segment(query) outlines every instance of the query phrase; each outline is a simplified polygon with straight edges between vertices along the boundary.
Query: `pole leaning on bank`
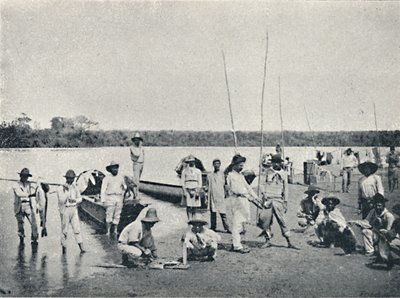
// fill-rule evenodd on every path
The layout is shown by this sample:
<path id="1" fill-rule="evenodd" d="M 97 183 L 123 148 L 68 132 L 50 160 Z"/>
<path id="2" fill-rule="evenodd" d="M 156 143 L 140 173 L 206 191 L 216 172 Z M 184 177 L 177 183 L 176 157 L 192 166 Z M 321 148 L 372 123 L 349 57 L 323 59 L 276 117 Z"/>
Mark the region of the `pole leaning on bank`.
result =
<path id="1" fill-rule="evenodd" d="M 227 91 L 229 107 L 231 120 L 231 125 L 233 134 L 235 150 L 235 154 L 239 153 L 238 152 L 238 148 L 237 150 L 238 144 L 234 122 L 232 108 L 230 93 L 227 74 L 225 56 L 223 49 L 222 51 L 222 55 L 224 66 L 225 79 Z"/>
<path id="2" fill-rule="evenodd" d="M 258 185 L 257 194 L 259 198 L 260 196 L 260 185 L 261 181 L 262 165 L 263 144 L 263 132 L 264 104 L 265 91 L 266 71 L 267 66 L 268 48 L 268 30 L 266 33 L 266 47 L 264 63 L 263 83 L 262 87 L 261 104 L 261 115 L 260 126 L 261 126 L 260 130 L 261 136 L 260 147 L 259 166 Z M 257 217 L 258 219 L 259 210 L 257 207 Z"/>

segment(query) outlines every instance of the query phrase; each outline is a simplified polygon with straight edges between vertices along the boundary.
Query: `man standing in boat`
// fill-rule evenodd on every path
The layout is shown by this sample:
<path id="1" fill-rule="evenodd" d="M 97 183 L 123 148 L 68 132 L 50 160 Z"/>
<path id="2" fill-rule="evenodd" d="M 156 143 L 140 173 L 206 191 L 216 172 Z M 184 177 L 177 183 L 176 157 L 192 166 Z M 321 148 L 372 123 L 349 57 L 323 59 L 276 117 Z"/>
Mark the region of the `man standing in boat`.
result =
<path id="1" fill-rule="evenodd" d="M 181 177 L 181 181 L 183 192 L 184 198 L 186 199 L 187 215 L 189 220 L 191 220 L 199 207 L 201 207 L 200 192 L 202 185 L 202 172 L 195 167 L 195 157 L 191 154 L 185 161 L 188 165 L 182 172 Z"/>
<path id="2" fill-rule="evenodd" d="M 83 240 L 81 235 L 80 226 L 80 222 L 77 209 L 77 204 L 81 203 L 82 199 L 78 188 L 74 182 L 76 175 L 73 170 L 68 170 L 65 175 L 66 182 L 64 185 L 60 186 L 57 193 L 58 197 L 58 201 L 59 209 L 61 217 L 61 224 L 62 232 L 61 239 L 62 251 L 64 255 L 66 252 L 67 240 L 69 224 L 71 224 L 75 237 L 76 241 L 80 247 L 81 253 L 84 253 L 85 251 L 83 244 Z"/>
<path id="3" fill-rule="evenodd" d="M 122 209 L 123 205 L 123 197 L 124 191 L 126 187 L 124 177 L 118 173 L 119 169 L 119 164 L 113 161 L 105 168 L 110 174 L 105 177 L 102 182 L 101 193 L 101 200 L 106 208 L 106 233 L 109 237 L 114 231 L 119 222 Z"/>
<path id="4" fill-rule="evenodd" d="M 240 234 L 244 223 L 250 221 L 250 206 L 249 201 L 257 200 L 257 196 L 251 187 L 246 181 L 244 175 L 241 174 L 246 158 L 238 154 L 233 157 L 231 164 L 228 168 L 231 169 L 227 176 L 227 185 L 229 196 L 230 205 L 233 213 L 232 224 L 232 239 L 233 245 L 232 249 L 234 252 L 245 253 L 249 253 L 250 249 L 242 245 Z"/>
<path id="5" fill-rule="evenodd" d="M 142 145 L 143 143 L 143 139 L 140 135 L 139 133 L 136 133 L 132 139 L 133 144 L 130 148 L 130 154 L 133 165 L 133 176 L 134 182 L 136 185 L 136 191 L 140 190 L 139 189 L 140 178 L 142 174 L 144 163 L 144 150 Z"/>
<path id="6" fill-rule="evenodd" d="M 35 211 L 35 200 L 33 199 L 36 195 L 35 194 L 35 189 L 28 180 L 32 176 L 27 168 L 23 168 L 19 174 L 20 178 L 20 181 L 16 182 L 13 188 L 15 198 L 14 203 L 14 210 L 18 225 L 18 235 L 20 239 L 21 244 L 23 244 L 25 235 L 24 230 L 24 218 L 27 218 L 31 225 L 31 240 L 33 244 L 37 243 L 38 235 L 37 224 Z"/>
<path id="7" fill-rule="evenodd" d="M 230 233 L 230 229 L 227 220 L 226 214 L 225 191 L 225 177 L 224 173 L 220 169 L 221 163 L 220 159 L 214 159 L 213 162 L 214 172 L 209 173 L 207 181 L 208 185 L 208 197 L 210 208 L 211 231 L 212 230 L 216 231 L 217 225 L 217 213 L 220 214 L 223 226 L 226 232 Z"/>
<path id="8" fill-rule="evenodd" d="M 394 146 L 390 146 L 390 150 L 386 157 L 386 161 L 388 164 L 388 176 L 389 192 L 393 192 L 393 191 L 395 187 L 398 182 L 398 171 L 397 169 L 399 161 L 399 154 L 395 151 L 395 147 Z"/>
<path id="9" fill-rule="evenodd" d="M 349 192 L 349 187 L 351 183 L 351 173 L 353 169 L 354 168 L 358 165 L 358 161 L 353 152 L 351 148 L 348 148 L 344 153 L 342 160 L 342 168 L 341 172 L 342 178 L 342 192 Z"/>

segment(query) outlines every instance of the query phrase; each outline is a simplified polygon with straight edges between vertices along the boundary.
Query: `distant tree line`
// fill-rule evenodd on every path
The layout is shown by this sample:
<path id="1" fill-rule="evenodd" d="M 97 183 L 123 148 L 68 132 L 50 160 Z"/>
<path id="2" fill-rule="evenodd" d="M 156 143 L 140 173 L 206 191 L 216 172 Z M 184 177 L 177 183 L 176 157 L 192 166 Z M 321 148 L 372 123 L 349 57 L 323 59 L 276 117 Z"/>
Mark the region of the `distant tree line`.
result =
<path id="1" fill-rule="evenodd" d="M 23 114 L 12 121 L 0 123 L 0 148 L 61 147 L 92 147 L 115 146 L 129 146 L 134 132 L 126 130 L 112 130 L 108 131 L 98 130 L 93 130 L 98 123 L 91 120 L 84 116 L 78 116 L 73 118 L 55 117 L 51 118 L 51 129 L 31 128 L 32 119 Z M 392 145 L 400 146 L 400 130 L 394 131 L 359 131 L 315 132 L 293 131 L 284 131 L 284 138 L 283 142 L 285 146 L 379 146 L 388 146 Z M 160 131 L 140 131 L 147 146 L 234 146 L 232 131 L 184 131 L 162 130 Z M 238 131 L 237 135 L 239 146 L 260 146 L 260 133 L 252 131 Z M 280 130 L 264 132 L 264 146 L 274 146 L 278 143 L 282 143 Z"/>

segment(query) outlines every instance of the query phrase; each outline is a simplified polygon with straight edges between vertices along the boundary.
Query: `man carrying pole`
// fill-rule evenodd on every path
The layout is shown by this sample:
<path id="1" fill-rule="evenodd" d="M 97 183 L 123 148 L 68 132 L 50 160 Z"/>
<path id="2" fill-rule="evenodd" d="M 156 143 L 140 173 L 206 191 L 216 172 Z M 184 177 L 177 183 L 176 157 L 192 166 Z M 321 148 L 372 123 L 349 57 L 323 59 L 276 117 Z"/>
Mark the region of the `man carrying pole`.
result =
<path id="1" fill-rule="evenodd" d="M 20 239 L 20 243 L 23 244 L 25 235 L 24 228 L 24 218 L 26 217 L 31 225 L 31 240 L 33 244 L 37 244 L 38 234 L 36 216 L 36 201 L 31 199 L 36 196 L 35 190 L 30 181 L 28 181 L 29 177 L 33 177 L 30 173 L 28 168 L 23 168 L 19 174 L 20 178 L 20 181 L 16 182 L 13 188 L 15 198 L 14 203 L 14 210 L 15 214 L 18 224 L 18 235 Z"/>

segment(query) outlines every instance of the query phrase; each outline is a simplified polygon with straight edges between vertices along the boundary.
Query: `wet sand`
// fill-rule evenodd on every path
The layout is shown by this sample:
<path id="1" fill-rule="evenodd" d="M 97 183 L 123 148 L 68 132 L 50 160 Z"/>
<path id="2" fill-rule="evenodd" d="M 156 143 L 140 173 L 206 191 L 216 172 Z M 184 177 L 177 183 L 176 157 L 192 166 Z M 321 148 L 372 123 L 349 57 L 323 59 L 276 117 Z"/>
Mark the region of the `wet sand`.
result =
<path id="1" fill-rule="evenodd" d="M 300 251 L 288 249 L 276 223 L 274 227 L 273 247 L 266 249 L 259 248 L 263 243 L 261 238 L 257 238 L 260 230 L 253 225 L 247 225 L 247 234 L 241 239 L 253 249 L 249 254 L 242 255 L 229 251 L 231 244 L 231 237 L 227 234 L 221 234 L 223 240 L 215 262 L 190 262 L 191 268 L 185 271 L 175 270 L 164 270 L 99 268 L 95 266 L 105 262 L 119 264 L 122 259 L 116 250 L 116 241 L 109 240 L 103 235 L 89 235 L 87 239 L 89 252 L 83 256 L 84 260 L 77 271 L 63 271 L 63 263 L 59 258 L 59 242 L 55 241 L 53 271 L 66 272 L 70 275 L 59 283 L 62 289 L 50 288 L 49 280 L 51 271 L 40 277 L 40 263 L 28 270 L 18 269 L 14 256 L 17 250 L 14 244 L 9 247 L 12 258 L 2 252 L 1 262 L 15 265 L 0 270 L 1 278 L 5 276 L 12 282 L 21 284 L 13 294 L 27 296 L 213 296 L 393 296 L 400 296 L 400 266 L 396 265 L 390 272 L 379 266 L 371 268 L 366 265 L 372 261 L 360 253 L 345 257 L 340 248 L 327 249 L 311 247 L 306 241 L 317 239 L 292 231 L 292 242 L 300 247 Z M 144 201 L 149 200 L 158 211 L 162 221 L 153 228 L 160 258 L 177 259 L 181 255 L 180 238 L 186 229 L 185 218 L 185 210 L 168 203 L 160 202 L 144 197 Z M 288 224 L 291 229 L 297 229 L 297 219 L 296 214 L 299 202 L 304 196 L 305 187 L 297 185 L 290 185 L 289 210 L 287 214 Z M 340 207 L 347 220 L 359 218 L 356 212 L 357 201 L 355 183 L 348 194 L 335 193 L 343 201 Z M 68 266 L 76 264 L 79 257 L 78 249 L 71 238 L 69 245 L 76 248 L 67 255 Z M 8 238 L 12 243 L 17 242 L 15 218 L 11 217 L 11 222 L 7 228 L 10 232 Z M 400 192 L 398 188 L 393 194 L 388 194 L 390 208 L 399 198 Z M 39 250 L 44 248 L 39 259 L 50 252 L 44 252 L 45 244 L 40 243 Z M 27 276 L 36 275 L 35 281 L 41 286 L 36 286 Z M 85 232 L 94 231 L 91 227 L 83 224 Z M 355 228 L 360 245 L 362 244 L 359 231 Z"/>

